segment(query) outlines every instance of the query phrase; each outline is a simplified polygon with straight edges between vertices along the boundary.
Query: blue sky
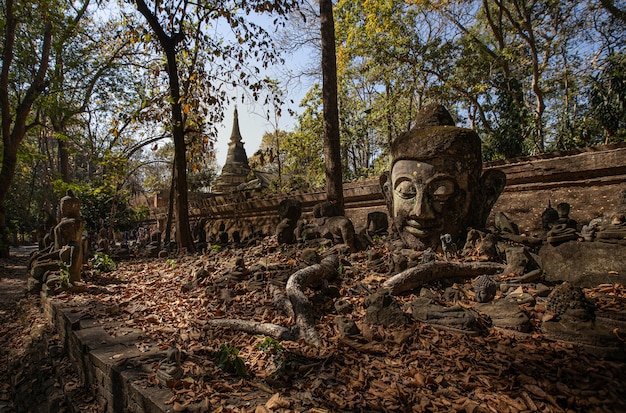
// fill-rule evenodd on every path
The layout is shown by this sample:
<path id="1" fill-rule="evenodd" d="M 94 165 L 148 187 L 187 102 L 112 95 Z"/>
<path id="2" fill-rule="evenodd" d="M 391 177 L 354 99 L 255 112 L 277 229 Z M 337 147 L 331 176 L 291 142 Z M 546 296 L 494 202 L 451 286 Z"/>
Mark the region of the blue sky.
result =
<path id="1" fill-rule="evenodd" d="M 279 66 L 270 67 L 259 75 L 279 80 L 286 91 L 283 99 L 286 103 L 281 109 L 282 115 L 278 121 L 278 130 L 292 131 L 295 124 L 295 118 L 289 114 L 289 110 L 301 113 L 299 104 L 313 83 L 312 79 L 302 81 L 303 77 L 300 78 L 301 83 L 285 85 L 283 80 L 286 76 L 287 71 L 298 73 L 306 69 L 310 70 L 310 66 L 317 64 L 315 54 L 311 50 L 301 49 L 290 55 L 283 55 L 285 63 Z M 241 104 L 241 93 L 236 101 L 240 101 L 237 105 L 240 129 L 246 152 L 249 157 L 257 151 L 260 145 L 262 137 L 266 132 L 274 132 L 275 126 L 265 118 L 268 108 L 259 103 L 252 104 L 248 103 Z M 218 137 L 215 146 L 217 162 L 220 168 L 224 165 L 233 124 L 234 102 L 226 109 L 224 123 L 218 127 Z M 253 22 L 265 27 L 270 33 L 274 30 L 271 21 L 274 17 L 256 16 Z M 269 112 L 273 113 L 271 107 Z"/>

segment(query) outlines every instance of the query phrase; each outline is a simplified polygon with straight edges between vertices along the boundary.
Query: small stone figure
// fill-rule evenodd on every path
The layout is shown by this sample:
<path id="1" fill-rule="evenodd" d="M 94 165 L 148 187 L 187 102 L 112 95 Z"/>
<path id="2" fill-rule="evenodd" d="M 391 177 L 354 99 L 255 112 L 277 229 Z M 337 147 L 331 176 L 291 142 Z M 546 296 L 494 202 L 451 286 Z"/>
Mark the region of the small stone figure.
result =
<path id="1" fill-rule="evenodd" d="M 166 359 L 160 362 L 156 375 L 159 384 L 171 388 L 176 386 L 176 385 L 183 375 L 183 370 L 180 363 L 181 359 L 181 354 L 179 349 L 175 347 L 169 347 L 167 353 Z"/>
<path id="2" fill-rule="evenodd" d="M 575 230 L 577 229 L 577 222 L 569 217 L 570 209 L 570 204 L 563 202 L 557 205 L 558 221 L 559 224 L 565 224 L 567 228 L 571 228 Z"/>
<path id="3" fill-rule="evenodd" d="M 552 227 L 553 224 L 557 222 L 559 218 L 559 214 L 555 209 L 551 207 L 551 203 L 549 199 L 548 203 L 548 207 L 544 211 L 541 216 L 542 226 L 545 231 L 549 231 Z"/>
<path id="4" fill-rule="evenodd" d="M 624 214 L 618 213 L 613 213 L 609 218 L 609 223 L 598 227 L 595 233 L 595 241 L 606 243 L 626 245 L 626 222 Z M 596 223 L 593 220 L 592 223 Z"/>
<path id="5" fill-rule="evenodd" d="M 333 201 L 319 203 L 314 208 L 315 223 L 305 225 L 297 231 L 302 237 L 307 239 L 324 238 L 332 240 L 335 243 L 342 243 L 346 244 L 352 253 L 357 251 L 355 239 L 355 229 L 351 220 L 345 216 L 341 215 L 336 215 L 338 211 L 337 207 Z"/>
<path id="6" fill-rule="evenodd" d="M 453 242 L 451 234 L 444 234 L 440 236 L 443 255 L 446 260 L 449 258 L 453 258 L 457 256 L 457 248 L 455 243 Z"/>
<path id="7" fill-rule="evenodd" d="M 547 234 L 547 241 L 552 245 L 557 245 L 562 243 L 568 241 L 576 240 L 578 236 L 575 229 L 571 228 L 565 223 L 557 223 L 556 225 L 555 223 Z"/>
<path id="8" fill-rule="evenodd" d="M 155 258 L 158 257 L 161 250 L 161 236 L 162 234 L 160 230 L 156 229 L 151 232 L 149 237 L 150 241 L 148 245 L 145 248 L 142 255 Z"/>
<path id="9" fill-rule="evenodd" d="M 110 254 L 110 245 L 108 237 L 108 232 L 105 228 L 101 228 L 99 232 L 98 233 L 97 250 L 95 250 L 99 253 L 106 254 Z"/>
<path id="10" fill-rule="evenodd" d="M 340 209 L 339 209 L 335 200 L 328 200 L 330 201 L 323 202 L 315 205 L 312 212 L 315 219 L 316 218 L 329 217 L 338 216 L 342 215 Z"/>
<path id="11" fill-rule="evenodd" d="M 488 275 L 480 275 L 474 280 L 473 284 L 475 296 L 475 300 L 480 303 L 485 303 L 491 301 L 495 297 L 497 290 L 497 285 L 495 281 Z"/>
<path id="12" fill-rule="evenodd" d="M 364 301 L 364 306 L 366 311 L 363 319 L 363 323 L 370 324 L 382 325 L 386 327 L 405 325 L 408 321 L 408 317 L 402 310 L 395 297 L 390 294 L 389 291 L 382 289 L 366 297 Z"/>
<path id="13" fill-rule="evenodd" d="M 587 225 L 583 225 L 580 234 L 586 242 L 592 242 L 598 229 L 598 224 L 593 222 L 591 222 Z"/>
<path id="14" fill-rule="evenodd" d="M 61 199 L 60 204 L 61 220 L 54 230 L 55 241 L 54 244 L 54 249 L 60 252 L 60 257 L 63 263 L 68 266 L 69 276 L 69 282 L 73 282 L 81 280 L 82 259 L 82 235 L 84 223 L 80 216 L 80 203 L 79 199 L 75 197 L 72 191 L 68 190 L 66 196 Z"/>
<path id="15" fill-rule="evenodd" d="M 387 234 L 389 225 L 388 220 L 388 215 L 384 212 L 376 211 L 368 213 L 367 217 L 367 221 L 366 230 L 369 235 L 383 235 Z"/>
<path id="16" fill-rule="evenodd" d="M 297 222 L 301 215 L 302 211 L 302 206 L 299 201 L 292 199 L 285 199 L 279 205 L 278 210 L 280 221 L 276 228 L 277 239 L 279 243 L 291 244 L 295 242 L 296 238 L 294 231 L 297 226 Z"/>
<path id="17" fill-rule="evenodd" d="M 434 252 L 432 248 L 428 248 L 423 252 L 422 257 L 421 263 L 424 264 L 435 261 L 436 259 L 436 255 L 435 250 Z"/>
<path id="18" fill-rule="evenodd" d="M 84 250 L 83 233 L 84 222 L 80 216 L 80 201 L 74 195 L 70 189 L 65 196 L 60 200 L 60 221 L 50 232 L 45 248 L 34 255 L 29 263 L 30 277 L 28 283 L 28 291 L 38 292 L 45 288 L 45 293 L 56 292 L 58 287 L 67 288 L 81 280 L 81 274 Z"/>

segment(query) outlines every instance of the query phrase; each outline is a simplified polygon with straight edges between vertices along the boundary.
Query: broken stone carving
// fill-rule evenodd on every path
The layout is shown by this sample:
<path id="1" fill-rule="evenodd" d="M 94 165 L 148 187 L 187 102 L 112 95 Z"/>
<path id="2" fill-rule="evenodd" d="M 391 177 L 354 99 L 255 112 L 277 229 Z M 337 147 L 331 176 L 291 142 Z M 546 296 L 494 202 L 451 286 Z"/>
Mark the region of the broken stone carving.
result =
<path id="1" fill-rule="evenodd" d="M 181 354 L 179 349 L 175 347 L 169 347 L 167 351 L 167 355 L 165 359 L 159 363 L 158 369 L 156 373 L 156 377 L 159 383 L 160 384 L 165 387 L 174 388 L 183 375 L 183 370 L 181 364 Z"/>
<path id="2" fill-rule="evenodd" d="M 302 212 L 302 206 L 299 201 L 291 199 L 285 199 L 279 205 L 278 210 L 280 221 L 276 228 L 276 233 L 279 244 L 293 244 L 296 240 L 295 232 L 297 224 Z"/>
<path id="3" fill-rule="evenodd" d="M 350 219 L 342 215 L 337 215 L 339 211 L 333 202 L 325 202 L 316 205 L 313 210 L 314 221 L 308 223 L 300 222 L 295 232 L 286 227 L 286 223 L 284 218 L 279 225 L 282 231 L 289 232 L 285 237 L 294 233 L 294 238 L 299 238 L 307 240 L 322 238 L 331 240 L 335 244 L 345 244 L 350 252 L 357 252 L 357 243 L 354 225 Z M 279 235 L 279 242 L 283 242 L 277 228 L 277 235 Z"/>

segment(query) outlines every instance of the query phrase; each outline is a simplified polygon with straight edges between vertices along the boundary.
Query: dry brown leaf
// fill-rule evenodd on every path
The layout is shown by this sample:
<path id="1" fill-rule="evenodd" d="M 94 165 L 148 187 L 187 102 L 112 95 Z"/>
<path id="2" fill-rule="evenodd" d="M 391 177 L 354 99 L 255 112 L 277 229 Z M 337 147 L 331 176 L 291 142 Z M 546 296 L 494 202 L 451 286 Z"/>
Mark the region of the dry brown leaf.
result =
<path id="1" fill-rule="evenodd" d="M 278 393 L 276 393 L 266 402 L 265 407 L 272 410 L 274 409 L 281 408 L 288 408 L 290 405 L 290 401 L 283 397 Z"/>
<path id="2" fill-rule="evenodd" d="M 182 404 L 178 402 L 174 402 L 172 409 L 176 412 L 182 412 L 186 410 L 189 403 L 186 403 Z"/>

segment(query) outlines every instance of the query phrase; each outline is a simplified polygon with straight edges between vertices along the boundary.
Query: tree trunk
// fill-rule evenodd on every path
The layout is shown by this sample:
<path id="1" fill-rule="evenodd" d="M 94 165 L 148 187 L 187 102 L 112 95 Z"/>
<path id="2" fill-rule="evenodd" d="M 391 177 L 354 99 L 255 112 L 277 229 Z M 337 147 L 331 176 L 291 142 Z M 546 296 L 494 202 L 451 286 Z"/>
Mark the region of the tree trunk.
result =
<path id="1" fill-rule="evenodd" d="M 179 81 L 175 55 L 175 50 L 173 46 L 167 54 L 169 78 L 170 82 L 170 95 L 172 99 L 172 107 L 173 137 L 175 149 L 175 166 L 174 170 L 175 182 L 175 200 L 176 222 L 176 240 L 179 251 L 186 249 L 190 252 L 195 251 L 189 223 L 188 206 L 187 176 L 186 159 L 186 146 L 184 133 L 182 112 L 180 100 Z"/>
<path id="2" fill-rule="evenodd" d="M 172 170 L 171 175 L 169 196 L 168 203 L 168 211 L 167 215 L 165 232 L 165 236 L 163 240 L 163 245 L 169 244 L 171 240 L 171 230 L 173 218 L 174 205 L 175 189 L 175 168 L 176 170 L 175 162 L 172 162 Z"/>
<path id="3" fill-rule="evenodd" d="M 144 16 L 156 35 L 163 49 L 167 63 L 167 69 L 170 91 L 172 118 L 172 130 L 175 152 L 175 173 L 174 177 L 176 189 L 175 193 L 176 225 L 176 240 L 179 251 L 186 250 L 190 252 L 195 251 L 189 223 L 187 183 L 186 154 L 186 147 L 181 102 L 179 77 L 176 58 L 176 43 L 184 38 L 178 32 L 168 36 L 160 25 L 157 19 L 148 8 L 144 0 L 136 0 L 137 9 Z"/>
<path id="4" fill-rule="evenodd" d="M 3 160 L 0 172 L 0 257 L 8 257 L 10 241 L 6 221 L 6 198 L 12 181 L 14 177 L 17 160 L 17 151 L 26 134 L 26 122 L 31 109 L 32 105 L 42 92 L 45 81 L 45 76 L 48 69 L 52 40 L 52 28 L 50 24 L 46 25 L 44 32 L 39 66 L 31 84 L 28 88 L 21 101 L 15 107 L 14 117 L 12 116 L 8 89 L 10 74 L 10 69 L 13 59 L 13 49 L 18 20 L 13 14 L 14 0 L 6 0 L 5 7 L 4 42 L 2 60 L 2 68 L 0 74 L 0 92 L 1 122 L 3 149 Z"/>
<path id="5" fill-rule="evenodd" d="M 325 162 L 326 190 L 328 201 L 335 201 L 340 210 L 344 211 L 344 204 L 340 147 L 339 114 L 338 116 L 336 57 L 334 23 L 332 5 L 332 0 L 320 0 L 321 39 L 322 57 L 322 73 L 323 81 L 322 88 L 324 131 L 324 150 Z"/>

